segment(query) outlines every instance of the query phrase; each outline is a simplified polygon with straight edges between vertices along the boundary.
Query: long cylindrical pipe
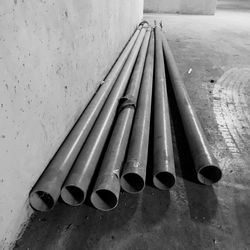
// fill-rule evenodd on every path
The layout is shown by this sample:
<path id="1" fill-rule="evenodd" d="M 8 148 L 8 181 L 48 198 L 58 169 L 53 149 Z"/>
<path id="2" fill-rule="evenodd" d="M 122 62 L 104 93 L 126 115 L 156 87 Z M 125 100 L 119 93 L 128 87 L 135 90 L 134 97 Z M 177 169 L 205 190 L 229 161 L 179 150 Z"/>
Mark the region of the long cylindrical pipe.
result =
<path id="1" fill-rule="evenodd" d="M 107 138 L 115 116 L 120 97 L 122 96 L 125 90 L 130 76 L 142 42 L 145 34 L 145 28 L 142 29 L 133 49 L 130 54 L 107 100 L 104 105 L 102 110 L 84 145 L 79 154 L 76 161 L 69 174 L 61 190 L 61 196 L 65 203 L 75 206 L 79 205 L 83 203 L 86 197 L 87 191 L 101 154 L 106 140 Z M 146 27 L 145 23 L 143 27 Z"/>
<path id="2" fill-rule="evenodd" d="M 154 144 L 153 167 L 153 182 L 156 187 L 163 190 L 170 189 L 174 185 L 175 181 L 175 171 L 173 149 L 172 141 L 170 120 L 168 99 L 166 81 L 164 61 L 161 35 L 159 27 L 155 26 L 155 31 L 156 49 L 155 56 L 155 73 L 154 96 Z"/>
<path id="3" fill-rule="evenodd" d="M 146 171 L 148 154 L 149 135 L 150 129 L 151 104 L 152 98 L 153 75 L 154 71 L 154 53 L 155 41 L 153 32 L 151 36 L 146 60 L 144 69 L 140 91 L 135 115 L 134 119 L 133 126 L 128 147 L 128 151 L 125 163 L 122 171 L 121 180 L 121 185 L 124 190 L 130 193 L 137 193 L 143 190 L 145 186 Z"/>
<path id="4" fill-rule="evenodd" d="M 139 26 L 107 76 L 104 82 L 97 92 L 80 117 L 73 128 L 70 132 L 37 182 L 31 191 L 29 197 L 30 204 L 35 209 L 41 211 L 51 210 L 59 198 L 61 187 L 65 179 L 90 131 L 97 117 L 119 74 L 131 51 L 140 32 L 141 26 Z"/>
<path id="5" fill-rule="evenodd" d="M 98 177 L 91 195 L 91 202 L 98 210 L 107 211 L 114 209 L 118 203 L 120 191 L 120 172 L 125 155 L 126 150 L 132 124 L 138 95 L 148 46 L 151 30 L 151 28 L 148 28 L 137 59 L 125 96 L 121 101 L 118 115 L 108 146 L 107 150 L 105 153 Z"/>
<path id="6" fill-rule="evenodd" d="M 191 152 L 194 162 L 197 174 L 197 177 L 200 182 L 207 185 L 210 185 L 220 180 L 222 176 L 222 173 L 219 167 L 218 163 L 211 150 L 193 106 L 180 74 L 173 55 L 166 39 L 162 32 L 163 45 L 164 53 L 169 76 L 171 80 L 176 100 L 186 135 Z"/>

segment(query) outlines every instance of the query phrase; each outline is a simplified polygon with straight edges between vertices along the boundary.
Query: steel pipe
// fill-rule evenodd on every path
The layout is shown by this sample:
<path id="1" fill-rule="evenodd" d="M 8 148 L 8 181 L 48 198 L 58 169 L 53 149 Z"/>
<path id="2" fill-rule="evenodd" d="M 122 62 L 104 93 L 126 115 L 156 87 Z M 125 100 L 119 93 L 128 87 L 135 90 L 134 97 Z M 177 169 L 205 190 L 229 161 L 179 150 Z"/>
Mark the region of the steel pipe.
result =
<path id="1" fill-rule="evenodd" d="M 151 32 L 151 36 L 147 55 L 144 69 L 140 91 L 135 115 L 131 134 L 128 146 L 128 151 L 125 163 L 122 171 L 121 180 L 121 187 L 126 191 L 130 193 L 137 193 L 143 190 L 145 186 L 146 171 L 148 154 L 149 137 L 150 127 L 151 106 L 152 94 L 153 79 L 154 67 L 154 48 L 155 44 L 154 39 L 154 34 Z"/>
<path id="2" fill-rule="evenodd" d="M 170 119 L 169 110 L 168 98 L 167 94 L 166 81 L 164 61 L 161 35 L 159 27 L 155 26 L 155 39 L 156 43 L 155 62 L 155 68 L 154 101 L 154 144 L 153 167 L 153 182 L 156 187 L 163 190 L 170 189 L 174 185 L 175 181 L 175 171 L 173 150 Z"/>
<path id="3" fill-rule="evenodd" d="M 109 142 L 107 150 L 105 153 L 98 177 L 91 195 L 91 202 L 98 210 L 107 211 L 114 209 L 118 203 L 120 191 L 120 171 L 123 163 L 131 129 L 138 95 L 143 71 L 150 36 L 151 28 L 148 28 L 135 65 L 125 96 L 121 99 L 116 122 Z"/>
<path id="4" fill-rule="evenodd" d="M 166 63 L 167 68 L 172 84 L 173 89 L 185 132 L 191 152 L 194 162 L 198 180 L 203 184 L 210 185 L 219 181 L 222 177 L 222 173 L 219 167 L 218 163 L 216 159 L 211 151 L 210 147 L 200 123 L 185 86 L 180 74 L 173 55 L 166 39 L 162 32 L 163 46 Z"/>
<path id="5" fill-rule="evenodd" d="M 29 195 L 30 205 L 35 209 L 41 211 L 46 211 L 52 209 L 59 198 L 61 187 L 75 160 L 93 125 L 118 76 L 131 51 L 140 32 L 141 26 L 139 26 L 125 48 L 108 74 L 103 83 L 86 108 L 70 132 L 37 182 L 34 186 Z"/>
<path id="6" fill-rule="evenodd" d="M 73 167 L 72 168 L 61 190 L 61 196 L 65 203 L 75 206 L 82 204 L 85 200 L 89 185 L 96 168 L 99 159 L 101 154 L 115 116 L 120 97 L 122 96 L 125 90 L 134 65 L 137 56 L 143 40 L 145 33 L 145 28 L 142 28 L 139 36 L 115 84 L 96 121 L 94 126 L 91 131 L 86 142 L 82 148 Z M 143 27 L 146 27 L 145 23 Z"/>

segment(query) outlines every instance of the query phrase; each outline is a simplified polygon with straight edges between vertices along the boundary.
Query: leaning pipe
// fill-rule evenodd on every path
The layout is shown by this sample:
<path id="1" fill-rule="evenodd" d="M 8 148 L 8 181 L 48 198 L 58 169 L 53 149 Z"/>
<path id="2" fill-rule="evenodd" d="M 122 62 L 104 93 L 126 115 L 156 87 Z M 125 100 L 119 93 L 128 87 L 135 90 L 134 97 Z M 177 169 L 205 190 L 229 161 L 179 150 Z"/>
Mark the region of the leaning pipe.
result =
<path id="1" fill-rule="evenodd" d="M 30 205 L 35 209 L 41 211 L 47 211 L 53 208 L 59 197 L 60 193 L 61 187 L 69 171 L 89 133 L 95 121 L 121 70 L 131 51 L 140 32 L 141 26 L 139 26 L 123 51 L 105 79 L 104 82 L 80 117 L 75 125 L 68 135 L 39 179 L 31 191 L 29 197 Z"/>
<path id="2" fill-rule="evenodd" d="M 151 30 L 151 28 L 148 28 L 137 59 L 126 93 L 124 97 L 120 101 L 120 105 L 118 109 L 118 115 L 108 146 L 107 150 L 105 153 L 98 177 L 91 195 L 91 202 L 98 210 L 107 211 L 114 209 L 118 203 L 120 191 L 120 172 L 125 155 L 133 119 L 142 76 L 149 41 Z"/>
<path id="3" fill-rule="evenodd" d="M 61 190 L 61 196 L 64 202 L 73 206 L 81 205 L 85 200 L 89 185 L 96 168 L 99 159 L 103 149 L 105 142 L 107 138 L 115 116 L 120 97 L 122 96 L 124 92 L 133 68 L 135 61 L 142 43 L 145 33 L 145 28 L 142 28 L 139 36 L 116 82 L 116 83 L 102 109 L 99 116 L 96 121 L 94 126 L 91 131 L 86 142 L 80 152 L 75 163 L 70 172 Z M 145 23 L 143 27 L 146 27 Z"/>
<path id="4" fill-rule="evenodd" d="M 181 77 L 173 55 L 167 41 L 163 33 L 162 32 L 163 46 L 166 63 L 167 68 L 174 92 L 176 100 L 186 135 L 191 152 L 194 162 L 197 174 L 197 177 L 200 182 L 207 185 L 210 185 L 219 181 L 222 177 L 222 173 L 218 165 L 218 163 L 211 150 L 193 106 L 190 99 L 186 89 L 183 81 Z"/>
<path id="5" fill-rule="evenodd" d="M 153 167 L 153 182 L 156 187 L 160 189 L 165 190 L 170 189 L 174 185 L 175 181 L 175 171 L 173 150 L 172 141 L 170 120 L 168 100 L 166 82 L 165 70 L 163 53 L 161 33 L 159 27 L 155 26 L 155 39 L 156 43 L 155 62 L 155 73 L 154 96 L 154 144 Z"/>
<path id="6" fill-rule="evenodd" d="M 146 171 L 148 154 L 149 137 L 150 127 L 151 106 L 152 96 L 153 77 L 154 69 L 154 35 L 152 32 L 151 36 L 146 60 L 144 69 L 140 91 L 135 115 L 134 119 L 133 126 L 128 147 L 128 151 L 125 163 L 122 171 L 121 180 L 121 186 L 126 192 L 133 193 L 137 193 L 143 190 L 145 186 Z"/>

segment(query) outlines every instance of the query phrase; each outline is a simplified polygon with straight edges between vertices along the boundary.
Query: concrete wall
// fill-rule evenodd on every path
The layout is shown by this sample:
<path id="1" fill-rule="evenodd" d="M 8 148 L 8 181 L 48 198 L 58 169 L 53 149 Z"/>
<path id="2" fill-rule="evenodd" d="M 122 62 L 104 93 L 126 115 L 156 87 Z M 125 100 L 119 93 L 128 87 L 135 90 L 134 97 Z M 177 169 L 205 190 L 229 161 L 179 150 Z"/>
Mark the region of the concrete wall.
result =
<path id="1" fill-rule="evenodd" d="M 32 212 L 27 201 L 28 193 L 52 157 L 95 91 L 98 85 L 109 69 L 139 22 L 142 18 L 143 6 L 143 0 L 80 0 L 53 0 L 28 1 L 22 0 L 0 0 L 0 7 L 0 146 L 0 249 L 8 248 L 10 242 L 16 239 L 18 234 Z"/>
<path id="2" fill-rule="evenodd" d="M 217 7 L 219 9 L 226 9 L 245 10 L 249 11 L 250 7 L 250 0 L 218 0 Z"/>
<path id="3" fill-rule="evenodd" d="M 191 14 L 206 14 L 210 15 L 215 13 L 216 7 L 216 0 L 164 0 L 145 0 L 144 7 L 144 12 L 148 12 L 149 13 L 153 12 L 160 13 L 172 13 Z"/>

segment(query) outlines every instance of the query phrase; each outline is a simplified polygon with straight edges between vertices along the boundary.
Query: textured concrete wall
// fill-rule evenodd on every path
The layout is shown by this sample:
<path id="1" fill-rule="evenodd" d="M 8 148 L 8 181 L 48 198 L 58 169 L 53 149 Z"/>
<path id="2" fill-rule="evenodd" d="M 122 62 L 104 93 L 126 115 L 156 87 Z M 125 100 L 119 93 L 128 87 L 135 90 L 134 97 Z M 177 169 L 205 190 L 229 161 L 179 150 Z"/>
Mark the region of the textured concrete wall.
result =
<path id="1" fill-rule="evenodd" d="M 250 0 L 218 0 L 217 7 L 219 9 L 234 9 L 245 10 L 249 11 L 250 7 Z"/>
<path id="2" fill-rule="evenodd" d="M 144 7 L 144 11 L 146 12 L 167 13 L 172 13 L 191 14 L 214 14 L 216 9 L 216 0 L 174 0 L 176 1 L 170 0 L 145 0 Z"/>
<path id="3" fill-rule="evenodd" d="M 98 85 L 109 69 L 139 22 L 142 18 L 143 6 L 143 0 L 84 0 L 36 1 L 16 0 L 12 1 L 2 0 L 0 4 L 0 141 L 0 243 L 0 249 L 7 248 L 10 242 L 14 240 L 25 222 L 32 212 L 28 205 L 27 198 L 30 190 L 52 157 L 95 91 Z"/>

